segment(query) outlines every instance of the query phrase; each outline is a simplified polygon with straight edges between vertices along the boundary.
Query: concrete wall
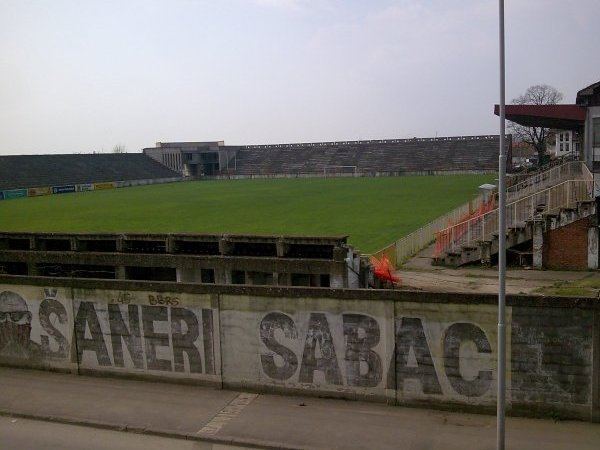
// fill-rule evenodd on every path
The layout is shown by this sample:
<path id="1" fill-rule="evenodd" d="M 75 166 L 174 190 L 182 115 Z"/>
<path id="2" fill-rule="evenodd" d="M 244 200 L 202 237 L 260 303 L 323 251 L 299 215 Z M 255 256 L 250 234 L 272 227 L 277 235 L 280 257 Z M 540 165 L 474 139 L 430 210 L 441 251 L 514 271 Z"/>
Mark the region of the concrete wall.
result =
<path id="1" fill-rule="evenodd" d="M 99 280 L 63 280 L 47 278 L 1 276 L 0 281 L 0 313 L 4 313 L 0 325 L 0 360 L 2 364 L 199 383 L 248 390 L 349 398 L 400 404 L 494 412 L 497 380 L 496 359 L 497 340 L 495 296 L 386 291 L 236 286 L 202 286 L 180 283 L 160 283 Z M 508 298 L 507 372 L 508 408 L 514 414 L 554 415 L 600 421 L 600 303 L 595 299 L 568 299 L 519 296 Z"/>

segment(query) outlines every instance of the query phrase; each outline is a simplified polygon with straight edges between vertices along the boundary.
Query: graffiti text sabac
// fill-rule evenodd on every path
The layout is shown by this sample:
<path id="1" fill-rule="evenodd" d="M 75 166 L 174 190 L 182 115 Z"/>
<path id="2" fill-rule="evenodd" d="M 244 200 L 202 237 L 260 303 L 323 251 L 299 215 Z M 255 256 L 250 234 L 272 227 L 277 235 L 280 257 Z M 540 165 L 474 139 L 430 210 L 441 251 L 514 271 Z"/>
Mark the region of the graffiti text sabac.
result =
<path id="1" fill-rule="evenodd" d="M 262 368 L 265 374 L 275 380 L 283 381 L 291 379 L 296 374 L 300 383 L 315 383 L 315 372 L 320 372 L 326 384 L 371 387 L 379 386 L 384 376 L 382 358 L 374 349 L 381 341 L 379 322 L 370 316 L 359 314 L 344 314 L 342 315 L 345 371 L 341 371 L 337 356 L 340 349 L 335 348 L 332 332 L 325 313 L 310 313 L 304 344 L 298 354 L 277 339 L 275 333 L 278 329 L 288 341 L 299 339 L 297 325 L 291 317 L 279 312 L 272 312 L 264 316 L 260 324 L 260 339 L 268 350 L 260 355 Z M 406 380 L 418 380 L 424 394 L 443 395 L 438 372 L 434 363 L 422 320 L 418 318 L 402 317 L 395 320 L 395 349 L 392 356 L 385 382 L 386 388 L 402 390 Z M 482 396 L 491 388 L 492 370 L 477 370 L 474 377 L 463 377 L 459 368 L 461 345 L 468 342 L 474 345 L 478 354 L 485 357 L 491 354 L 490 343 L 484 331 L 473 323 L 462 322 L 449 325 L 443 333 L 441 345 L 444 374 L 453 390 L 460 395 L 471 397 Z"/>
<path id="2" fill-rule="evenodd" d="M 187 372 L 184 355 L 186 355 L 190 373 L 215 374 L 213 339 L 213 313 L 211 309 L 201 309 L 201 322 L 194 311 L 182 307 L 108 304 L 108 335 L 104 334 L 99 317 L 93 302 L 81 301 L 75 319 L 75 332 L 78 360 L 81 364 L 84 352 L 91 352 L 95 355 L 98 365 L 119 367 L 132 366 L 137 369 L 183 372 Z M 131 359 L 131 363 L 127 362 L 124 357 L 124 345 Z M 157 324 L 161 322 L 168 331 L 159 332 Z M 112 361 L 107 350 L 112 347 Z M 199 345 L 203 346 L 203 352 L 200 351 Z M 105 338 L 110 340 L 110 345 L 106 342 Z M 170 356 L 165 359 L 165 352 Z"/>

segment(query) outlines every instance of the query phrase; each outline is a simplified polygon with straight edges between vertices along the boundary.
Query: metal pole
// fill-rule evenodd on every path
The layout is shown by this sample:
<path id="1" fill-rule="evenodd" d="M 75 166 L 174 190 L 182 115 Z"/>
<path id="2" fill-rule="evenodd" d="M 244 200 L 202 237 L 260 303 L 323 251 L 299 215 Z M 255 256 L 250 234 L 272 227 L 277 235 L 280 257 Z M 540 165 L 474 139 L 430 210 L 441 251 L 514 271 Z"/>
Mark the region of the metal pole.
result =
<path id="1" fill-rule="evenodd" d="M 498 352 L 497 371 L 498 375 L 497 398 L 497 450 L 505 450 L 505 378 L 506 374 L 505 323 L 505 286 L 506 264 L 506 162 L 505 139 L 505 41 L 504 18 L 504 0 L 499 0 L 499 52 L 500 74 L 500 102 L 499 106 L 500 120 L 500 126 L 499 173 L 499 236 L 498 271 L 499 282 L 498 299 Z"/>

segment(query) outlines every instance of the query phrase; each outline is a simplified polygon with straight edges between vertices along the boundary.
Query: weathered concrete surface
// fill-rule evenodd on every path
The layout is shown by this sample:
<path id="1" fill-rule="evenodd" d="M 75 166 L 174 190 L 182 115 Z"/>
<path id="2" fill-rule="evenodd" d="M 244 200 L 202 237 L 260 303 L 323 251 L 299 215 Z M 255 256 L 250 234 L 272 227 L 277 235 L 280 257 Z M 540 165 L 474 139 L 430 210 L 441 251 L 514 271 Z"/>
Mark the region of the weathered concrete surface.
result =
<path id="1" fill-rule="evenodd" d="M 431 265 L 431 259 L 433 252 L 433 245 L 420 252 L 402 266 L 396 273 L 401 279 L 403 288 L 431 292 L 468 293 L 498 294 L 498 276 L 497 267 L 485 268 L 477 266 L 459 268 L 457 269 Z M 552 286 L 558 281 L 577 281 L 587 278 L 600 280 L 600 274 L 592 274 L 587 271 L 551 271 L 508 268 L 506 282 L 506 292 L 510 295 L 524 294 L 531 295 L 539 295 L 540 288 L 548 288 Z"/>
<path id="2" fill-rule="evenodd" d="M 82 450 L 162 450 L 166 449 L 189 450 L 241 450 L 249 447 L 232 446 L 207 442 L 187 441 L 176 438 L 132 433 L 65 424 L 19 418 L 0 417 L 0 448 L 7 450 Z"/>
<path id="3" fill-rule="evenodd" d="M 270 393 L 287 393 L 377 401 L 383 403 L 494 412 L 496 390 L 496 317 L 495 296 L 365 290 L 295 289 L 188 285 L 180 283 L 160 283 L 29 278 L 31 285 L 20 284 L 21 278 L 6 278 L 6 284 L 0 284 L 0 364 L 22 367 L 53 368 L 80 373 L 109 374 L 192 383 Z M 546 415 L 593 420 L 599 409 L 596 358 L 598 326 L 593 316 L 600 314 L 600 303 L 594 298 L 507 297 L 507 351 L 508 413 Z"/>
<path id="4" fill-rule="evenodd" d="M 386 406 L 381 404 L 271 395 L 259 395 L 247 405 L 229 416 L 216 433 L 206 437 L 241 445 L 245 442 L 256 444 L 262 442 L 270 446 L 278 444 L 285 448 L 398 449 L 491 450 L 495 448 L 495 417 Z M 183 386 L 107 378 L 76 377 L 72 375 L 28 370 L 0 368 L 0 380 L 3 386 L 3 394 L 0 398 L 0 409 L 5 415 L 9 412 L 66 419 L 73 423 L 112 425 L 116 428 L 125 426 L 150 433 L 162 432 L 174 436 L 192 435 L 202 437 L 198 432 L 222 413 L 239 393 L 194 386 Z M 600 442 L 600 425 L 578 422 L 507 418 L 507 448 L 525 450 L 597 450 Z M 73 428 L 53 425 L 48 428 L 33 428 L 41 435 L 29 438 L 47 437 L 59 443 L 58 448 L 65 448 L 80 437 L 87 436 L 91 444 L 84 447 L 91 448 L 101 439 L 115 439 L 134 444 L 127 436 L 102 433 L 81 427 L 81 435 Z M 183 441 L 169 441 L 169 448 L 206 448 L 199 443 L 192 447 Z M 8 436 L 4 433 L 6 420 L 0 419 L 0 446 Z M 149 440 L 144 448 L 151 449 L 155 441 Z M 7 438 L 16 436 L 14 430 Z"/>

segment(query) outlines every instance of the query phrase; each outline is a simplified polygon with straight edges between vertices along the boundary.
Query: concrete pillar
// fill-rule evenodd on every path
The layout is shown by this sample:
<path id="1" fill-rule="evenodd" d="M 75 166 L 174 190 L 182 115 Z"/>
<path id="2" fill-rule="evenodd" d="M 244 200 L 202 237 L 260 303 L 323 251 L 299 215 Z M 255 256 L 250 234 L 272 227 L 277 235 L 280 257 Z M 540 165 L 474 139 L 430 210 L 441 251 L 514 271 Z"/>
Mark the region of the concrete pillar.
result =
<path id="1" fill-rule="evenodd" d="M 348 256 L 348 249 L 343 247 L 334 247 L 333 254 L 333 260 L 338 262 L 345 261 L 347 256 Z"/>
<path id="2" fill-rule="evenodd" d="M 599 240 L 599 230 L 597 226 L 593 226 L 588 229 L 588 269 L 598 269 Z"/>
<path id="3" fill-rule="evenodd" d="M 28 270 L 28 276 L 38 276 L 39 274 L 37 268 L 36 263 L 32 262 L 30 264 L 29 262 L 27 266 Z"/>
<path id="4" fill-rule="evenodd" d="M 489 241 L 482 241 L 480 245 L 481 251 L 481 262 L 482 266 L 486 267 L 490 267 L 491 265 L 491 242 Z"/>
<path id="5" fill-rule="evenodd" d="M 224 237 L 220 239 L 219 240 L 219 250 L 222 256 L 223 255 L 229 255 L 232 253 L 234 245 L 233 244 L 230 240 Z"/>
<path id="6" fill-rule="evenodd" d="M 218 284 L 231 284 L 231 278 L 230 280 L 231 274 L 229 270 L 230 269 L 225 269 L 221 267 L 218 267 L 214 269 L 215 279 L 215 283 Z"/>
<path id="7" fill-rule="evenodd" d="M 290 286 L 291 284 L 291 275 L 288 273 L 278 273 L 276 280 L 277 280 L 277 285 L 280 286 Z"/>
<path id="8" fill-rule="evenodd" d="M 539 220 L 534 220 L 533 225 L 533 237 L 532 241 L 533 251 L 533 269 L 543 269 L 543 231 L 544 233 L 543 221 Z"/>
<path id="9" fill-rule="evenodd" d="M 117 266 L 116 269 L 115 273 L 116 279 L 126 279 L 126 270 L 125 266 Z"/>
<path id="10" fill-rule="evenodd" d="M 124 246 L 124 236 L 118 236 L 116 240 L 116 251 L 119 252 L 123 252 Z"/>
<path id="11" fill-rule="evenodd" d="M 175 241 L 173 237 L 172 236 L 168 236 L 165 241 L 165 249 L 166 253 L 170 254 L 174 253 L 175 245 Z"/>
<path id="12" fill-rule="evenodd" d="M 277 257 L 281 258 L 286 256 L 287 253 L 289 249 L 289 244 L 287 244 L 282 238 L 278 239 L 276 243 L 276 247 Z"/>
<path id="13" fill-rule="evenodd" d="M 330 273 L 330 288 L 348 288 L 347 281 L 347 269 L 345 264 L 336 264 L 332 269 Z"/>

